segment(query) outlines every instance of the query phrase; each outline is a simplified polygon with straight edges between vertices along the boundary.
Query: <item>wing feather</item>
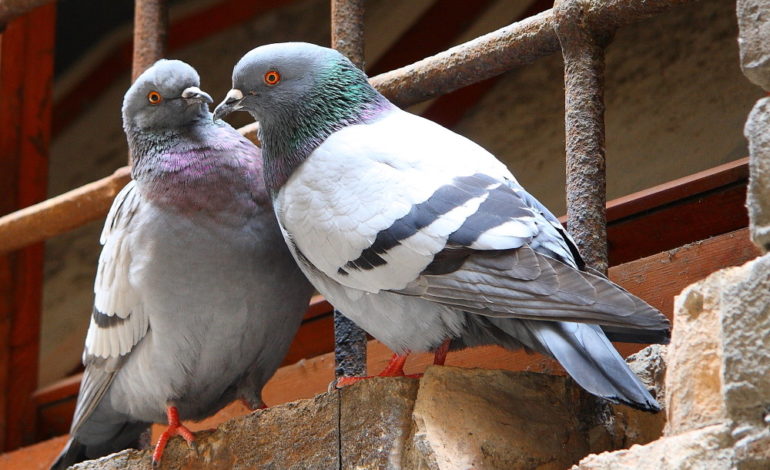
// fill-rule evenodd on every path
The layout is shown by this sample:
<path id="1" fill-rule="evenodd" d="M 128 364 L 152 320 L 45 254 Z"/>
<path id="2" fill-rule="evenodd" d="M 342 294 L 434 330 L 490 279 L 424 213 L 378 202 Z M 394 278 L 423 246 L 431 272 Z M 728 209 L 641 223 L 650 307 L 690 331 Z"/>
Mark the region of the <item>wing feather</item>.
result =
<path id="1" fill-rule="evenodd" d="M 130 279 L 132 256 L 131 234 L 134 227 L 133 223 L 142 203 L 141 197 L 133 181 L 127 184 L 116 197 L 108 214 L 100 239 L 103 246 L 99 261 L 94 287 L 95 300 L 83 355 L 85 369 L 72 426 L 71 433 L 75 433 L 97 407 L 129 353 L 148 332 L 149 320 L 145 312 L 139 295 Z"/>
<path id="2" fill-rule="evenodd" d="M 407 288 L 398 292 L 407 295 L 416 295 L 435 302 L 460 308 L 466 311 L 491 316 L 520 318 L 525 319 L 587 322 L 619 327 L 633 327 L 652 330 L 667 329 L 670 323 L 661 313 L 605 278 L 588 272 L 581 271 L 533 250 L 529 245 L 503 253 L 490 253 L 478 252 L 467 257 L 463 265 L 455 271 L 438 275 L 427 274 L 420 277 Z M 531 275 L 539 272 L 536 278 Z"/>

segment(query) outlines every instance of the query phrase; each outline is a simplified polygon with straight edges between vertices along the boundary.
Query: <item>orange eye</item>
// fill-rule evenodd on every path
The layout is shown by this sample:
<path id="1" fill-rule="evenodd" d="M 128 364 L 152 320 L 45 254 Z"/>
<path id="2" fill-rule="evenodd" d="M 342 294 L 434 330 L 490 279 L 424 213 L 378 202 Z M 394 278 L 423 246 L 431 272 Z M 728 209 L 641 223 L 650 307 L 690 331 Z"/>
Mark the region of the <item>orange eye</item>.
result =
<path id="1" fill-rule="evenodd" d="M 150 104 L 155 105 L 161 103 L 163 99 L 160 93 L 156 91 L 152 91 L 148 93 L 147 98 Z"/>
<path id="2" fill-rule="evenodd" d="M 281 81 L 281 77 L 278 71 L 274 70 L 269 70 L 271 71 L 266 72 L 264 76 L 264 81 L 267 85 L 271 85 L 271 86 L 276 84 Z"/>

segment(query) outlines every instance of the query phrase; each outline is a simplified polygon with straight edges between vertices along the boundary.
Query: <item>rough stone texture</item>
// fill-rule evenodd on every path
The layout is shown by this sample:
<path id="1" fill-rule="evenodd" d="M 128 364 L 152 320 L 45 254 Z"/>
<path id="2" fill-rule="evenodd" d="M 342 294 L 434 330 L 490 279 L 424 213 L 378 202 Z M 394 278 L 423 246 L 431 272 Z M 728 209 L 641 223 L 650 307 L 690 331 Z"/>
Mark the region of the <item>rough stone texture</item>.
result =
<path id="1" fill-rule="evenodd" d="M 722 387 L 720 373 L 721 369 L 722 347 L 719 332 L 720 311 L 719 296 L 721 282 L 708 282 L 716 278 L 710 277 L 706 280 L 687 287 L 675 300 L 674 329 L 671 342 L 668 348 L 668 371 L 666 375 L 667 415 L 667 423 L 666 434 L 671 435 L 723 421 L 726 417 L 723 400 L 721 394 Z"/>
<path id="2" fill-rule="evenodd" d="M 770 92 L 770 3 L 765 0 L 737 0 L 737 14 L 739 30 L 739 38 L 741 65 L 743 72 L 752 82 Z"/>
<path id="3" fill-rule="evenodd" d="M 757 102 L 750 113 L 744 129 L 744 133 L 749 142 L 750 166 L 750 175 L 747 198 L 747 205 L 749 212 L 751 236 L 754 243 L 764 252 L 770 250 L 770 201 L 770 131 L 770 98 L 763 98 Z"/>
<path id="4" fill-rule="evenodd" d="M 414 410 L 414 425 L 412 441 L 407 448 L 403 468 L 439 470 L 460 469 L 563 469 L 588 453 L 616 447 L 618 430 L 614 426 L 620 423 L 606 405 L 582 392 L 570 379 L 540 374 L 474 369 L 469 370 L 450 367 L 430 367 L 421 382 Z"/>
<path id="5" fill-rule="evenodd" d="M 418 381 L 413 379 L 390 379 L 374 378 L 363 382 L 354 387 L 346 387 L 340 391 L 340 448 L 342 468 L 369 469 L 399 469 L 402 458 L 402 451 L 410 432 L 412 421 L 412 413 L 418 389 Z"/>
<path id="6" fill-rule="evenodd" d="M 708 427 L 687 432 L 673 437 L 661 439 L 644 446 L 634 446 L 629 449 L 588 456 L 577 465 L 573 466 L 571 470 L 674 470 L 678 469 L 699 470 L 728 470 L 733 469 L 732 451 L 729 447 L 730 439 L 729 427 L 722 425 L 714 425 Z"/>
<path id="7" fill-rule="evenodd" d="M 625 360 L 631 369 L 652 392 L 653 396 L 661 403 L 665 403 L 665 378 L 667 366 L 666 361 L 667 346 L 658 344 L 649 346 L 630 356 Z"/>
<path id="8" fill-rule="evenodd" d="M 728 415 L 737 424 L 732 433 L 739 448 L 761 436 L 766 443 L 770 441 L 767 436 L 770 423 L 770 253 L 748 263 L 740 268 L 726 271 L 723 279 L 724 287 L 721 299 L 723 314 L 721 328 L 723 346 L 722 371 L 723 392 Z M 766 468 L 770 468 L 770 459 L 766 459 Z M 765 456 L 770 455 L 766 447 Z"/>
<path id="9" fill-rule="evenodd" d="M 216 429 L 197 433 L 197 453 L 178 437 L 170 441 L 160 469 L 176 470 L 213 469 L 410 469 L 519 469 L 562 470 L 589 453 L 621 448 L 655 439 L 660 435 L 663 414 L 652 415 L 621 406 L 612 406 L 586 393 L 569 378 L 537 373 L 443 367 L 430 367 L 422 379 L 373 379 L 336 391 L 232 419 Z M 129 450 L 73 467 L 80 470 L 103 469 L 150 469 L 150 451 Z"/>
<path id="10" fill-rule="evenodd" d="M 634 446 L 628 450 L 588 456 L 572 469 L 588 470 L 627 468 L 632 469 L 724 469 L 757 470 L 770 468 L 770 341 L 770 254 L 766 254 L 739 267 L 722 270 L 687 288 L 676 298 L 673 337 L 667 353 L 666 394 L 667 423 L 666 436 L 645 446 Z"/>
<path id="11" fill-rule="evenodd" d="M 226 422 L 214 431 L 197 432 L 197 454 L 179 436 L 170 441 L 159 468 L 167 470 L 222 469 L 309 469 L 339 469 L 338 455 L 339 443 L 338 431 L 339 413 L 338 393 L 329 393 L 256 412 L 243 417 Z M 128 450 L 101 459 L 82 463 L 73 467 L 79 470 L 94 469 L 151 469 L 151 451 Z"/>

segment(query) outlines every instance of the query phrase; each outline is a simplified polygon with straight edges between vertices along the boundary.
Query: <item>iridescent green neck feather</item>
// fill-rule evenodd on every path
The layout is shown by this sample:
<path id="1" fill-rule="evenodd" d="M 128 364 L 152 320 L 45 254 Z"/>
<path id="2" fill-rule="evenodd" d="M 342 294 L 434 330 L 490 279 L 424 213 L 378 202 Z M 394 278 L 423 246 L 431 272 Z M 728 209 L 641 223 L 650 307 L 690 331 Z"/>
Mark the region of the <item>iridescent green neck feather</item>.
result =
<path id="1" fill-rule="evenodd" d="M 261 119 L 260 126 L 260 136 L 263 147 L 266 183 L 271 192 L 275 194 L 287 180 L 293 171 L 331 134 L 347 126 L 371 122 L 380 118 L 383 113 L 394 108 L 392 104 L 369 84 L 366 75 L 346 60 L 341 60 L 331 64 L 324 70 L 318 72 L 314 85 L 305 95 L 291 103 L 282 103 Z"/>

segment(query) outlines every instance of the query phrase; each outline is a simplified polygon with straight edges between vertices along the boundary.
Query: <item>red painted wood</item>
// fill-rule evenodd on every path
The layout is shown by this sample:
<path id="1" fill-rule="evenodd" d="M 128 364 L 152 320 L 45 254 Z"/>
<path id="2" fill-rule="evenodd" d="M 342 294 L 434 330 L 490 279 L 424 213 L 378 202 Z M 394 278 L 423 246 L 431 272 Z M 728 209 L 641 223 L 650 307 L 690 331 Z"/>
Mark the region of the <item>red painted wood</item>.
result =
<path id="1" fill-rule="evenodd" d="M 748 226 L 748 215 L 745 206 L 747 185 L 749 173 L 747 157 L 611 201 L 607 205 L 609 256 L 610 265 L 617 265 L 713 236 L 730 232 Z"/>
<path id="2" fill-rule="evenodd" d="M 11 22 L 0 39 L 0 176 L 4 196 L 0 200 L 0 213 L 4 214 L 43 200 L 46 196 L 52 89 L 55 16 L 55 5 L 51 4 L 37 9 Z M 34 438 L 35 409 L 31 397 L 36 388 L 43 272 L 43 244 L 38 244 L 0 259 L 0 373 L 0 388 L 4 394 L 0 400 L 0 448 L 9 450 L 31 442 Z"/>
<path id="3" fill-rule="evenodd" d="M 607 221 L 617 222 L 626 217 L 639 215 L 650 210 L 659 209 L 663 206 L 700 194 L 735 184 L 746 184 L 749 177 L 748 157 L 730 162 L 626 196 L 607 202 Z"/>

